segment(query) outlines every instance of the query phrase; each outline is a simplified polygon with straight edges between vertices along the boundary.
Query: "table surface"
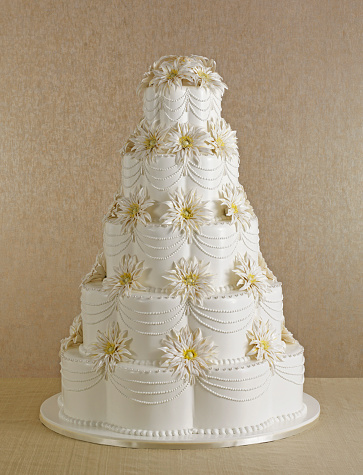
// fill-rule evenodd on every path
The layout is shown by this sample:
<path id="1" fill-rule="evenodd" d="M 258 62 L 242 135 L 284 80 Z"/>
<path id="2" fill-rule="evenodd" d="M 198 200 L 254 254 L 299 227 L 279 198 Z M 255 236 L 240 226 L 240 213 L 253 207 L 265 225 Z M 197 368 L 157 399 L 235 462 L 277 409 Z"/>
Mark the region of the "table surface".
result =
<path id="1" fill-rule="evenodd" d="M 60 379 L 54 378 L 0 379 L 0 474 L 39 474 L 66 475 L 117 474 L 146 474 L 225 475 L 261 473 L 282 474 L 363 474 L 362 426 L 363 402 L 363 379 L 323 379 L 307 378 L 303 390 L 317 399 L 322 407 L 319 420 L 311 429 L 287 439 L 256 445 L 231 448 L 200 450 L 172 450 L 130 449 L 98 445 L 67 438 L 51 431 L 41 424 L 38 417 L 40 404 L 50 396 L 60 391 Z"/>

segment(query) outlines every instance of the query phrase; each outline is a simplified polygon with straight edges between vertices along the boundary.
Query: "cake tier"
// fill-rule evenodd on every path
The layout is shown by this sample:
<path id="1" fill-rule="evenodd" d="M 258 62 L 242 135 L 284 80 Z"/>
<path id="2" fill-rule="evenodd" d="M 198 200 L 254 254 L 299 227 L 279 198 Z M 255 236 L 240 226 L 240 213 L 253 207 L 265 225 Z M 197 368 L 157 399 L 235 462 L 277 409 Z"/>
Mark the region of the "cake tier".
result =
<path id="1" fill-rule="evenodd" d="M 145 270 L 139 280 L 144 287 L 163 288 L 169 283 L 164 277 L 173 267 L 173 263 L 184 257 L 185 259 L 195 257 L 202 261 L 210 264 L 209 272 L 215 276 L 214 287 L 225 287 L 235 284 L 237 277 L 232 271 L 235 265 L 235 259 L 238 254 L 242 256 L 247 252 L 257 263 L 259 248 L 258 225 L 257 217 L 255 218 L 248 229 L 239 236 L 236 232 L 235 225 L 227 221 L 222 221 L 200 227 L 200 234 L 194 233 L 190 244 L 184 234 L 177 230 L 173 231 L 171 225 L 162 225 L 153 223 L 145 225 L 138 224 L 135 230 L 133 240 L 131 234 L 122 234 L 122 226 L 106 222 L 104 232 L 104 252 L 106 259 L 107 277 L 113 276 L 118 265 L 123 255 L 137 256 L 139 261 L 144 261 Z"/>
<path id="2" fill-rule="evenodd" d="M 126 153 L 123 158 L 122 171 L 122 184 L 124 196 L 128 197 L 141 186 L 147 191 L 149 198 L 155 202 L 151 212 L 158 218 L 165 212 L 167 207 L 161 203 L 169 200 L 169 193 L 182 190 L 185 195 L 191 190 L 195 190 L 202 200 L 207 202 L 206 207 L 212 210 L 216 216 L 220 216 L 224 213 L 220 202 L 222 186 L 228 184 L 239 186 L 238 157 L 233 157 L 227 161 L 223 161 L 214 155 L 200 155 L 198 163 L 193 160 L 189 161 L 185 171 L 183 165 L 177 162 L 175 155 L 160 155 L 156 156 L 153 163 L 142 162 L 134 158 L 134 153 Z"/>
<path id="3" fill-rule="evenodd" d="M 128 336 L 132 338 L 130 346 L 134 358 L 139 361 L 158 361 L 163 354 L 159 349 L 162 345 L 161 341 L 172 330 L 178 330 L 188 324 L 192 330 L 200 328 L 204 337 L 209 335 L 218 349 L 218 360 L 234 360 L 245 356 L 249 349 L 249 341 L 246 335 L 247 330 L 251 330 L 254 317 L 259 315 L 264 321 L 268 319 L 278 338 L 281 338 L 281 326 L 283 318 L 282 291 L 281 284 L 277 283 L 271 286 L 271 291 L 265 294 L 264 299 L 255 304 L 252 295 L 235 291 L 217 294 L 203 300 L 203 305 L 191 304 L 188 309 L 179 297 L 173 298 L 164 293 L 136 292 L 130 297 L 123 297 L 118 302 L 109 300 L 106 293 L 102 290 L 102 282 L 97 282 L 83 285 L 81 294 L 83 333 L 83 344 L 81 349 L 84 354 L 91 351 L 91 344 L 97 340 L 97 330 L 104 332 L 110 322 L 117 321 L 121 329 L 128 331 Z"/>
<path id="4" fill-rule="evenodd" d="M 96 424 L 112 430 L 125 430 L 135 434 L 159 437 L 176 436 L 191 433 L 206 433 L 219 434 L 228 431 L 251 432 L 272 423 L 275 418 L 283 416 L 287 419 L 300 415 L 304 412 L 303 400 L 304 362 L 303 349 L 298 343 L 287 346 L 287 353 L 277 365 L 273 374 L 267 361 L 248 360 L 229 364 L 216 365 L 203 377 L 198 378 L 194 386 L 183 380 L 177 379 L 170 370 L 154 366 L 120 363 L 106 381 L 102 374 L 95 371 L 91 360 L 79 354 L 78 348 L 71 348 L 63 353 L 61 362 L 62 384 L 62 396 L 60 416 L 69 420 L 77 419 L 78 423 Z"/>
<path id="5" fill-rule="evenodd" d="M 183 86 L 170 89 L 163 93 L 157 92 L 152 85 L 145 90 L 143 102 L 143 106 L 144 116 L 150 123 L 156 120 L 159 121 L 162 126 L 169 127 L 173 125 L 177 122 L 182 123 L 188 123 L 195 126 L 205 127 L 207 121 L 220 118 L 221 114 L 221 105 L 222 95 L 216 91 L 213 92 L 209 89 L 201 87 L 189 86 Z"/>

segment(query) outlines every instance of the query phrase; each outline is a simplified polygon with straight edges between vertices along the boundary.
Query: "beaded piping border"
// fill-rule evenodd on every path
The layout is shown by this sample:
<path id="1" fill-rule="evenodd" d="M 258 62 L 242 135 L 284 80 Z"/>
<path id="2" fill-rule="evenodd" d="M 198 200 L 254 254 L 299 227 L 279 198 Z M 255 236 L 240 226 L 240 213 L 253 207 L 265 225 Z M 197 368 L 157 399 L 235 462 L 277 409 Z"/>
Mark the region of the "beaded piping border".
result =
<path id="1" fill-rule="evenodd" d="M 217 364 L 210 369 L 214 372 L 237 370 L 245 370 L 259 365 L 266 364 L 265 360 L 259 361 L 253 360 L 248 356 L 234 359 L 227 359 L 217 360 Z M 122 369 L 128 369 L 132 372 L 137 372 L 145 374 L 162 373 L 172 373 L 172 370 L 165 368 L 159 367 L 159 361 L 137 360 L 130 360 L 127 364 L 122 362 L 117 365 Z M 72 358 L 64 352 L 62 354 L 62 358 L 66 361 L 78 363 L 85 363 L 91 365 L 94 363 L 86 357 L 82 358 Z M 298 351 L 294 353 L 281 355 L 283 359 L 297 357 L 304 354 L 304 349 L 297 341 Z M 138 366 L 142 366 L 144 365 L 153 366 L 153 369 L 140 369 L 134 367 Z M 298 365 L 300 366 L 304 365 L 305 360 L 303 356 L 302 363 Z M 232 366 L 230 365 L 243 365 L 241 366 Z M 242 364 L 244 363 L 250 363 L 248 364 Z"/>
<path id="2" fill-rule="evenodd" d="M 155 288 L 149 287 L 144 291 L 140 292 L 140 294 L 132 294 L 127 298 L 134 298 L 140 300 L 163 299 L 167 299 L 170 297 L 167 289 L 163 288 Z M 212 295 L 204 298 L 203 300 L 222 299 L 241 297 L 241 293 L 236 290 L 234 286 L 231 285 L 223 287 L 216 287 L 215 289 L 216 293 L 234 292 L 227 295 Z M 80 285 L 81 289 L 87 292 L 95 292 L 104 293 L 102 287 L 98 288 L 94 287 L 86 287 L 93 282 Z M 271 282 L 270 285 L 273 288 L 282 287 L 282 282 Z M 141 293 L 145 294 L 150 293 L 151 295 L 141 295 Z M 158 293 L 163 295 L 152 295 Z"/>
<path id="3" fill-rule="evenodd" d="M 90 421 L 74 418 L 65 414 L 61 395 L 58 400 L 60 408 L 59 417 L 69 423 L 80 426 L 98 428 L 126 435 L 145 437 L 162 438 L 195 435 L 243 435 L 252 434 L 260 431 L 277 424 L 298 419 L 306 414 L 307 408 L 304 403 L 301 409 L 295 412 L 278 416 L 274 416 L 258 424 L 249 426 L 229 428 L 213 428 L 201 429 L 195 428 L 167 430 L 151 430 L 129 429 L 102 421 Z"/>

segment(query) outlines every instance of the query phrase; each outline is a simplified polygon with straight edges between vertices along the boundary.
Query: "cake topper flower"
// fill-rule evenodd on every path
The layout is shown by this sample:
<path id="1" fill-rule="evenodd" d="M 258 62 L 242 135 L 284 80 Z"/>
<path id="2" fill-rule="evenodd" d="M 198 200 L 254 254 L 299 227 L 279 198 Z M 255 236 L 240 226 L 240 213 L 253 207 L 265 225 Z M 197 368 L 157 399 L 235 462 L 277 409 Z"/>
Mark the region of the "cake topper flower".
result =
<path id="1" fill-rule="evenodd" d="M 75 317 L 70 327 L 69 332 L 69 336 L 61 340 L 61 345 L 60 354 L 66 350 L 71 346 L 79 345 L 79 344 L 83 343 L 83 333 L 82 322 L 81 313 Z"/>
<path id="2" fill-rule="evenodd" d="M 136 256 L 124 255 L 121 260 L 119 266 L 114 268 L 115 275 L 108 277 L 103 280 L 103 288 L 108 294 L 110 299 L 113 299 L 117 297 L 130 296 L 133 289 L 134 290 L 146 290 L 138 281 L 138 280 L 145 269 L 143 265 L 144 261 L 138 262 Z"/>
<path id="3" fill-rule="evenodd" d="M 227 89 L 226 84 L 222 80 L 221 76 L 216 72 L 212 70 L 212 68 L 203 65 L 199 65 L 192 68 L 193 76 L 193 81 L 197 87 L 198 86 L 210 89 L 214 94 L 217 92 L 221 95 L 223 94 L 225 89 Z"/>
<path id="4" fill-rule="evenodd" d="M 190 243 L 193 232 L 200 233 L 200 226 L 201 226 L 209 222 L 212 215 L 212 212 L 205 207 L 206 203 L 197 194 L 196 190 L 191 190 L 185 195 L 181 190 L 170 194 L 170 200 L 165 203 L 169 206 L 169 210 L 160 218 L 164 223 L 172 225 L 173 230 L 178 229 L 185 233 L 186 236 Z"/>
<path id="5" fill-rule="evenodd" d="M 210 142 L 213 151 L 218 157 L 222 159 L 231 161 L 234 157 L 238 157 L 238 150 L 237 145 L 236 132 L 231 129 L 230 125 L 226 123 L 225 119 L 219 119 L 221 120 L 209 121 L 207 124 L 208 128 L 211 138 Z"/>
<path id="6" fill-rule="evenodd" d="M 184 124 L 177 123 L 174 127 L 170 129 L 169 133 L 166 138 L 165 148 L 167 153 L 176 153 L 176 162 L 183 165 L 184 171 L 186 173 L 188 161 L 192 159 L 198 160 L 200 154 L 209 153 L 211 146 L 206 142 L 210 141 L 210 135 L 201 128 L 196 126 L 192 126 L 186 123 Z"/>
<path id="7" fill-rule="evenodd" d="M 106 381 L 108 378 L 109 373 L 113 373 L 117 364 L 124 361 L 130 361 L 131 352 L 128 349 L 131 338 L 127 338 L 127 331 L 121 332 L 117 322 L 111 322 L 104 333 L 98 330 L 97 335 L 97 341 L 92 344 L 91 353 L 91 357 L 94 362 L 94 367 L 95 371 L 103 371 Z"/>
<path id="8" fill-rule="evenodd" d="M 241 291 L 246 291 L 249 295 L 253 295 L 255 299 L 261 298 L 266 291 L 267 293 L 270 289 L 267 278 L 258 264 L 246 253 L 243 258 L 239 255 L 237 256 L 235 269 L 233 271 L 240 279 L 237 283 L 237 287 L 239 287 Z"/>
<path id="9" fill-rule="evenodd" d="M 203 300 L 214 292 L 214 288 L 211 284 L 212 280 L 212 276 L 209 272 L 209 263 L 203 263 L 194 257 L 190 259 L 181 258 L 177 263 L 174 262 L 175 269 L 169 271 L 167 276 L 163 277 L 171 282 L 168 287 L 171 291 L 170 296 L 173 297 L 181 296 L 183 302 L 187 302 L 202 304 Z"/>
<path id="10" fill-rule="evenodd" d="M 187 64 L 176 59 L 173 63 L 166 61 L 163 62 L 158 69 L 153 70 L 154 77 L 150 81 L 150 86 L 155 86 L 156 90 L 160 92 L 163 95 L 171 90 L 174 90 L 178 87 L 182 87 L 182 81 L 184 80 L 191 81 L 190 68 L 187 67 Z"/>
<path id="11" fill-rule="evenodd" d="M 94 264 L 90 272 L 83 278 L 82 283 L 82 284 L 86 284 L 92 282 L 96 282 L 103 281 L 103 280 L 106 276 L 106 260 L 103 252 L 100 252 L 97 256 Z"/>
<path id="12" fill-rule="evenodd" d="M 269 269 L 263 256 L 261 252 L 259 252 L 258 259 L 258 264 L 268 279 L 273 282 L 277 282 L 277 279 L 270 269 Z"/>
<path id="13" fill-rule="evenodd" d="M 171 334 L 166 336 L 162 343 L 164 346 L 159 349 L 165 353 L 161 359 L 161 366 L 169 368 L 173 370 L 175 375 L 185 380 L 190 384 L 194 384 L 197 377 L 205 377 L 208 369 L 216 362 L 217 348 L 214 344 L 208 337 L 204 338 L 203 337 L 200 329 L 196 329 L 193 333 L 187 325 L 179 331 L 172 330 Z"/>
<path id="14" fill-rule="evenodd" d="M 275 363 L 282 360 L 282 356 L 285 352 L 286 345 L 278 337 L 271 327 L 269 320 L 263 322 L 261 318 L 260 318 L 254 320 L 251 331 L 246 332 L 247 336 L 250 341 L 250 345 L 253 347 L 247 354 L 249 356 L 253 356 L 258 360 L 267 360 L 272 370 L 274 370 Z"/>
<path id="15" fill-rule="evenodd" d="M 113 219 L 113 223 L 121 225 L 124 233 L 133 233 L 138 223 L 146 225 L 151 220 L 151 216 L 146 210 L 155 203 L 154 201 L 149 199 L 144 188 L 141 187 L 128 197 L 122 197 L 118 199 L 117 217 Z"/>
<path id="16" fill-rule="evenodd" d="M 165 137 L 168 131 L 168 128 L 164 128 L 160 126 L 155 122 L 149 124 L 144 118 L 138 126 L 131 140 L 133 144 L 132 149 L 134 153 L 134 158 L 140 161 L 143 169 L 144 162 L 149 163 L 153 162 L 156 156 L 162 152 Z"/>
<path id="17" fill-rule="evenodd" d="M 234 186 L 231 183 L 223 186 L 221 194 L 222 198 L 218 199 L 225 208 L 225 215 L 231 219 L 232 224 L 235 224 L 238 231 L 246 230 L 250 226 L 250 222 L 254 214 L 253 210 L 247 198 L 242 185 Z"/>
<path id="18" fill-rule="evenodd" d="M 284 318 L 282 323 L 281 330 L 281 338 L 285 343 L 292 344 L 296 343 L 296 339 L 294 338 L 292 333 L 286 328 L 285 324 L 285 320 Z"/>

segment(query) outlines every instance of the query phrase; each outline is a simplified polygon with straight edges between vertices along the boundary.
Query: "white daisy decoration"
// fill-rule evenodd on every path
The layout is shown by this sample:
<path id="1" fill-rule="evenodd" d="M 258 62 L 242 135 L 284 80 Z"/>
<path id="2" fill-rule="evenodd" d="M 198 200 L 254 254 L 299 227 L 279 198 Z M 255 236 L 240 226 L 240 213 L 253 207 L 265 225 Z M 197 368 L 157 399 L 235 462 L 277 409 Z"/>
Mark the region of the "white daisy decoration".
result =
<path id="1" fill-rule="evenodd" d="M 222 187 L 221 197 L 219 200 L 224 208 L 225 215 L 231 219 L 231 223 L 235 224 L 238 232 L 244 231 L 250 226 L 250 222 L 254 215 L 253 210 L 247 198 L 242 185 L 238 186 L 234 186 L 231 184 L 227 184 Z"/>
<path id="2" fill-rule="evenodd" d="M 206 376 L 206 372 L 212 365 L 216 363 L 217 348 L 209 337 L 203 338 L 200 328 L 192 332 L 187 325 L 179 331 L 173 331 L 161 342 L 164 346 L 159 349 L 165 353 L 161 359 L 161 366 L 169 368 L 173 370 L 175 375 L 191 384 L 195 383 L 196 378 Z"/>
<path id="3" fill-rule="evenodd" d="M 69 336 L 61 340 L 61 347 L 60 351 L 61 353 L 71 346 L 79 345 L 79 344 L 83 343 L 83 335 L 82 318 L 80 313 L 79 315 L 75 317 L 70 327 L 69 332 Z"/>
<path id="4" fill-rule="evenodd" d="M 187 64 L 180 61 L 177 59 L 173 62 L 165 61 L 161 64 L 159 68 L 153 70 L 154 77 L 150 81 L 150 86 L 155 86 L 156 90 L 157 90 L 163 95 L 169 91 L 174 90 L 178 87 L 182 87 L 183 83 L 181 82 L 184 80 L 191 81 L 191 71 Z"/>
<path id="5" fill-rule="evenodd" d="M 215 72 L 216 68 L 216 63 L 213 59 L 209 59 L 203 56 L 191 55 L 190 57 L 193 61 L 197 63 L 197 66 L 203 66 L 212 70 L 212 72 Z"/>
<path id="6" fill-rule="evenodd" d="M 166 153 L 176 153 L 176 162 L 183 165 L 184 171 L 186 173 L 188 161 L 192 159 L 198 160 L 200 154 L 206 153 L 210 153 L 211 145 L 207 142 L 210 142 L 210 135 L 204 131 L 201 127 L 191 126 L 187 123 L 183 124 L 177 123 L 174 127 L 170 129 L 169 133 L 166 138 L 165 147 Z"/>
<path id="7" fill-rule="evenodd" d="M 90 355 L 94 362 L 94 367 L 95 371 L 103 371 L 106 381 L 108 378 L 109 373 L 113 373 L 118 363 L 131 360 L 131 353 L 128 348 L 131 338 L 127 338 L 127 331 L 120 332 L 118 322 L 111 322 L 104 333 L 98 330 L 97 335 L 97 341 L 92 344 L 91 355 Z"/>
<path id="8" fill-rule="evenodd" d="M 296 343 L 296 339 L 294 338 L 292 333 L 286 328 L 285 323 L 285 319 L 283 319 L 281 330 L 281 338 L 285 343 L 292 344 Z"/>
<path id="9" fill-rule="evenodd" d="M 149 199 L 144 188 L 142 186 L 128 197 L 123 197 L 118 199 L 117 217 L 113 219 L 113 223 L 121 225 L 124 233 L 133 233 L 138 223 L 146 225 L 147 223 L 151 221 L 151 217 L 147 209 L 153 205 L 154 201 Z"/>
<path id="10" fill-rule="evenodd" d="M 196 86 L 202 87 L 210 89 L 213 93 L 217 93 L 221 95 L 223 94 L 225 89 L 228 89 L 226 84 L 222 80 L 221 76 L 210 67 L 204 65 L 200 65 L 192 68 L 193 77 L 193 81 Z"/>
<path id="11" fill-rule="evenodd" d="M 264 322 L 260 318 L 254 320 L 251 331 L 246 332 L 247 336 L 250 341 L 250 344 L 253 348 L 247 354 L 247 356 L 253 356 L 258 360 L 267 360 L 272 370 L 274 369 L 275 363 L 282 360 L 282 357 L 285 353 L 286 344 L 279 339 L 277 335 L 273 330 L 269 321 L 268 320 Z"/>
<path id="12" fill-rule="evenodd" d="M 261 252 L 259 252 L 258 259 L 258 264 L 269 280 L 273 282 L 277 282 L 277 279 L 270 269 L 269 269 L 263 256 Z"/>
<path id="13" fill-rule="evenodd" d="M 213 213 L 209 210 L 205 208 L 207 202 L 203 201 L 197 194 L 196 190 L 190 190 L 186 195 L 181 191 L 177 191 L 169 195 L 171 200 L 164 203 L 169 206 L 169 210 L 160 218 L 165 224 L 172 225 L 173 230 L 179 229 L 181 231 L 185 234 L 189 242 L 191 239 L 194 232 L 199 233 L 201 226 L 209 222 Z"/>
<path id="14" fill-rule="evenodd" d="M 134 157 L 140 161 L 143 166 L 143 162 L 149 163 L 153 162 L 156 156 L 162 152 L 165 136 L 167 135 L 168 129 L 157 125 L 155 121 L 150 125 L 144 118 L 138 126 L 133 137 L 131 139 L 133 144 L 132 149 L 134 153 Z"/>
<path id="15" fill-rule="evenodd" d="M 117 297 L 130 296 L 132 291 L 133 290 L 146 290 L 138 281 L 141 275 L 145 269 L 143 265 L 145 261 L 138 262 L 136 256 L 124 255 L 121 260 L 119 266 L 114 268 L 115 275 L 104 279 L 103 282 L 103 288 L 111 300 Z"/>
<path id="16" fill-rule="evenodd" d="M 253 295 L 255 299 L 263 298 L 262 297 L 264 293 L 270 291 L 270 286 L 267 278 L 258 264 L 246 253 L 243 258 L 239 255 L 237 256 L 235 269 L 232 270 L 240 278 L 237 283 L 237 287 L 241 290 Z"/>
<path id="17" fill-rule="evenodd" d="M 167 276 L 163 277 L 171 282 L 168 287 L 171 291 L 170 296 L 173 297 L 181 296 L 183 302 L 188 302 L 202 304 L 203 299 L 214 293 L 215 290 L 211 284 L 213 276 L 209 272 L 209 263 L 203 263 L 202 261 L 198 261 L 196 257 L 186 260 L 185 258 L 181 258 L 177 263 L 174 262 L 175 269 L 169 271 Z"/>
<path id="18" fill-rule="evenodd" d="M 154 62 L 154 65 L 149 67 L 149 69 L 148 71 L 144 73 L 143 78 L 138 86 L 136 90 L 137 95 L 141 95 L 149 86 L 151 80 L 153 79 L 154 75 L 153 69 L 155 64 Z"/>
<path id="19" fill-rule="evenodd" d="M 92 282 L 96 282 L 103 281 L 103 280 L 106 276 L 106 261 L 105 256 L 103 252 L 100 252 L 97 256 L 94 264 L 90 272 L 83 278 L 82 283 L 82 284 L 86 284 Z"/>
<path id="20" fill-rule="evenodd" d="M 114 196 L 113 201 L 105 215 L 103 219 L 103 223 L 107 221 L 111 222 L 118 217 L 118 213 L 120 209 L 119 206 L 119 199 L 121 199 L 122 195 L 122 189 L 120 189 Z"/>
<path id="21" fill-rule="evenodd" d="M 226 123 L 224 119 L 213 121 L 209 121 L 207 125 L 211 138 L 211 144 L 213 152 L 220 158 L 223 160 L 231 160 L 238 155 L 236 132 L 231 129 L 230 125 Z"/>

